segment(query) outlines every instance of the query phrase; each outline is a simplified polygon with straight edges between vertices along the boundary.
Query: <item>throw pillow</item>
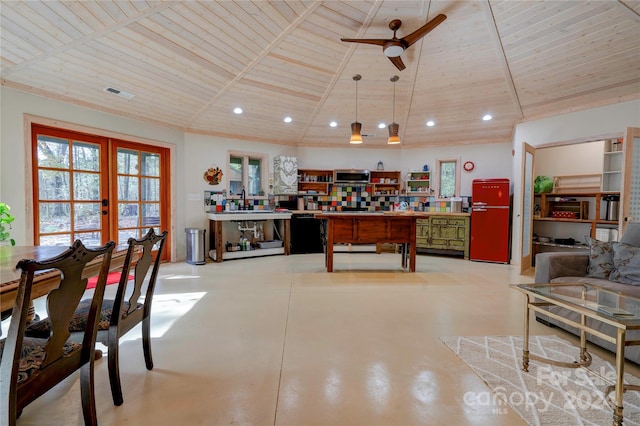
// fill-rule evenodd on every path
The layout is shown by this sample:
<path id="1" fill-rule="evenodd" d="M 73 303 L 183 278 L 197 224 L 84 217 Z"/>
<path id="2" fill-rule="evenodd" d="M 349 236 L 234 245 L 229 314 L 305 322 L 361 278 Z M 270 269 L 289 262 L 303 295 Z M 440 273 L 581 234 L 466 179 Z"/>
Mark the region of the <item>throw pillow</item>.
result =
<path id="1" fill-rule="evenodd" d="M 636 285 L 640 285 L 640 248 L 632 245 L 619 242 L 612 242 L 613 254 L 613 258 L 614 268 L 610 275 L 609 279 L 620 283 Z"/>
<path id="2" fill-rule="evenodd" d="M 588 236 L 585 236 L 585 239 L 590 248 L 590 253 L 588 266 L 586 276 L 592 278 L 609 279 L 609 276 L 614 267 L 612 248 L 611 243 L 599 241 Z"/>

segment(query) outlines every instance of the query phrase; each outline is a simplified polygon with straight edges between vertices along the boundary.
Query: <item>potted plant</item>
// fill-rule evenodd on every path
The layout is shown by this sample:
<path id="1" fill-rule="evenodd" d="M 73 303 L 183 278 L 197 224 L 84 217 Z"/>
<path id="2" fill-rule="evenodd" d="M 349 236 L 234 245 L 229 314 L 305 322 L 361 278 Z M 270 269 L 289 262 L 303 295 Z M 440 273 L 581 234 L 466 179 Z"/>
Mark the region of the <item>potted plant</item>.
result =
<path id="1" fill-rule="evenodd" d="M 0 202 L 0 243 L 7 241 L 12 245 L 10 246 L 15 246 L 15 240 L 10 237 L 9 229 L 11 229 L 11 224 L 15 219 L 15 217 L 9 213 L 10 207 L 6 203 Z"/>

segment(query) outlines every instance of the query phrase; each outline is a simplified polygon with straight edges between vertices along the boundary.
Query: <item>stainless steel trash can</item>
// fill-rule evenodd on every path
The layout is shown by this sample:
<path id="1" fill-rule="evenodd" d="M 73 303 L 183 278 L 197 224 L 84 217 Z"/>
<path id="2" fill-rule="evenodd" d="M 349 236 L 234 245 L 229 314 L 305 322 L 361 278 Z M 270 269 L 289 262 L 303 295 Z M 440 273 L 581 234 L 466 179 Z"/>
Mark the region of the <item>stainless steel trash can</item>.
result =
<path id="1" fill-rule="evenodd" d="M 201 265 L 206 263 L 205 256 L 206 252 L 205 245 L 205 229 L 199 228 L 185 228 L 186 236 L 187 255 L 186 262 L 195 265 Z"/>

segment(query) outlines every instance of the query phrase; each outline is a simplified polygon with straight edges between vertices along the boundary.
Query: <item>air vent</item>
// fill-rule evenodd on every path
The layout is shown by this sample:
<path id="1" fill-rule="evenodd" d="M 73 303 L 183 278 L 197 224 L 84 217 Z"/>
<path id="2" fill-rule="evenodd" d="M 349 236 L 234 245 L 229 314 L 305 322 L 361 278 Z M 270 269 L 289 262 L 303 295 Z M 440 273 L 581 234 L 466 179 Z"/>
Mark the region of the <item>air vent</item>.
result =
<path id="1" fill-rule="evenodd" d="M 375 134 L 361 134 L 362 137 L 374 137 L 377 135 Z"/>
<path id="2" fill-rule="evenodd" d="M 104 90 L 109 93 L 125 98 L 129 100 L 133 98 L 136 95 L 111 87 L 106 87 Z"/>

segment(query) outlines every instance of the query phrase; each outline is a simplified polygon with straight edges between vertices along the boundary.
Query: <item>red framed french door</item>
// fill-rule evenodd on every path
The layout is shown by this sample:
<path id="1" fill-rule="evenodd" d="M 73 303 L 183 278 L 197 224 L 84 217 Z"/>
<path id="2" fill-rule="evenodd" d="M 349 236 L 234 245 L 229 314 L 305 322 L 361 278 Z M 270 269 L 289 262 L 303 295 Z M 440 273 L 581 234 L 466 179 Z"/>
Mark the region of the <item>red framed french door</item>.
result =
<path id="1" fill-rule="evenodd" d="M 32 129 L 34 225 L 35 245 L 71 245 L 75 239 L 80 239 L 87 245 L 101 245 L 112 239 L 119 244 L 126 244 L 128 237 L 140 238 L 151 226 L 159 232 L 169 228 L 168 176 L 169 150 L 165 148 L 120 140 L 33 124 Z M 167 259 L 168 247 L 163 254 L 163 258 Z"/>
<path id="2" fill-rule="evenodd" d="M 168 216 L 168 150 L 164 148 L 117 140 L 112 140 L 110 144 L 113 175 L 110 188 L 111 211 L 115 212 L 111 221 L 111 230 L 115 240 L 120 244 L 126 243 L 129 237 L 139 238 L 152 226 L 158 234 L 169 227 Z M 168 250 L 164 250 L 163 257 L 166 257 Z"/>
<path id="3" fill-rule="evenodd" d="M 32 130 L 34 221 L 35 245 L 55 245 L 70 246 L 75 239 L 80 239 L 87 245 L 100 245 L 110 240 L 108 210 L 102 208 L 108 199 L 108 139 L 100 137 L 41 126 L 33 125 Z"/>

